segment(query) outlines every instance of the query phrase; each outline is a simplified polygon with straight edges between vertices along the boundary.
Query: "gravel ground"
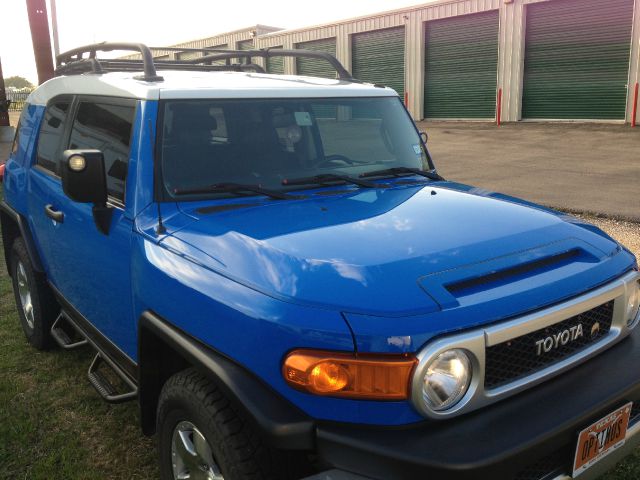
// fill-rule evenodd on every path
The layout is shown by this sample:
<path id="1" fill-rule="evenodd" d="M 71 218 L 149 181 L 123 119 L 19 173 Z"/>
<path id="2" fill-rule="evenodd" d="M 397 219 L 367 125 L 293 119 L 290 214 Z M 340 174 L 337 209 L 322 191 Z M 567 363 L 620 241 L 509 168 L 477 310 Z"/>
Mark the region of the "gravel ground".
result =
<path id="1" fill-rule="evenodd" d="M 575 215 L 575 216 L 594 224 L 606 232 L 629 249 L 640 259 L 640 223 L 636 223 L 607 218 L 598 217 L 583 215 Z"/>

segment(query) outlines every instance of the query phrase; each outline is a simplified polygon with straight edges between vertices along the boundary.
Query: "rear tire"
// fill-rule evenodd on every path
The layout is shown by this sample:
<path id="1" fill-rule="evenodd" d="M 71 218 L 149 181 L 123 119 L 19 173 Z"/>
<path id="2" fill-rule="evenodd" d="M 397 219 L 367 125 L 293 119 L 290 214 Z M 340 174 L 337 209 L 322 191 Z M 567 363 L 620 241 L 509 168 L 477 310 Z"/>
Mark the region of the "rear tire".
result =
<path id="1" fill-rule="evenodd" d="M 50 331 L 52 325 L 59 313 L 60 309 L 46 280 L 44 275 L 35 271 L 32 264 L 23 240 L 19 238 L 12 243 L 10 258 L 10 266 L 15 299 L 22 328 L 27 339 L 32 346 L 39 350 L 45 350 L 53 346 Z"/>
<path id="2" fill-rule="evenodd" d="M 289 454 L 266 447 L 252 425 L 244 419 L 218 388 L 194 369 L 188 369 L 171 377 L 164 386 L 159 398 L 157 420 L 157 433 L 161 480 L 175 480 L 180 474 L 192 473 L 182 478 L 205 478 L 231 480 L 277 480 L 300 477 L 286 471 L 291 469 L 292 463 L 287 460 Z M 209 452 L 214 465 L 210 465 L 207 457 Z M 196 470 L 195 475 L 188 470 L 190 466 Z M 203 438 L 209 448 L 203 447 Z M 186 442 L 186 447 L 180 445 L 180 441 Z M 220 475 L 212 475 L 216 470 Z"/>

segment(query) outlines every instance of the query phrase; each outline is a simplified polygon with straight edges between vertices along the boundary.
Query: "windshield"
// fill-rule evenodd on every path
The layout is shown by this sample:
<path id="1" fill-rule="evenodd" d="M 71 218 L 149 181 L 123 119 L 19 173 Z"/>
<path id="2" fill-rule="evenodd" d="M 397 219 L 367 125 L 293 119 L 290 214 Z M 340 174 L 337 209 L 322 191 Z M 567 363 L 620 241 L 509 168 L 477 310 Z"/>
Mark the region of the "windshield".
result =
<path id="1" fill-rule="evenodd" d="M 354 177 L 369 171 L 397 167 L 430 169 L 429 160 L 420 138 L 408 114 L 397 97 L 371 98 L 299 99 L 166 100 L 162 103 L 162 137 L 159 150 L 163 184 L 171 198 L 182 192 L 199 189 L 207 186 L 231 183 L 250 185 L 281 191 L 304 188 L 282 184 L 286 180 L 328 174 L 348 175 Z M 204 194 L 200 192 L 186 198 L 229 196 L 220 192 Z"/>

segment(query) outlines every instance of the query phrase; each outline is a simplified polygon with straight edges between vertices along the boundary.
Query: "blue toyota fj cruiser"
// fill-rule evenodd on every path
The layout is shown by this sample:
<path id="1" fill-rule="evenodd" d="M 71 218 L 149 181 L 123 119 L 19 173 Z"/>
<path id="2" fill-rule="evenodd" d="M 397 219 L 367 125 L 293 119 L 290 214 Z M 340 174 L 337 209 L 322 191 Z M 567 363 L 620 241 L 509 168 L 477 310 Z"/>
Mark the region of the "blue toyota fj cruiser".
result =
<path id="1" fill-rule="evenodd" d="M 33 91 L 23 111 L 5 174 L 1 221 L 6 258 L 25 335 L 34 348 L 92 346 L 97 353 L 87 376 L 97 391 L 108 402 L 139 401 L 143 433 L 157 435 L 162 479 L 272 479 L 305 477 L 340 479 L 478 478 L 531 479 L 594 477 L 628 452 L 640 439 L 640 339 L 638 330 L 640 295 L 638 264 L 631 253 L 598 229 L 575 218 L 520 200 L 442 179 L 435 170 L 424 141 L 394 90 L 357 81 L 330 55 L 300 50 L 195 51 L 201 57 L 182 61 L 158 61 L 144 44 L 97 44 L 58 56 L 57 76 Z M 260 65 L 271 56 L 307 57 L 334 65 L 338 79 L 265 74 Z M 138 50 L 140 60 L 97 59 L 96 51 Z"/>

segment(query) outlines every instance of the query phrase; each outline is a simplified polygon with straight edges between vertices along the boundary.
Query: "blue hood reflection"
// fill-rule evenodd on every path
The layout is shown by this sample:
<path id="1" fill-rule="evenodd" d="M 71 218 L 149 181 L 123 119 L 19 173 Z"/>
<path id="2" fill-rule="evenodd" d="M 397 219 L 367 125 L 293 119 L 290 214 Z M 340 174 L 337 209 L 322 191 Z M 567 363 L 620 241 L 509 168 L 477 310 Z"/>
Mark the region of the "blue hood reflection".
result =
<path id="1" fill-rule="evenodd" d="M 164 241 L 167 245 L 185 253 L 224 275 L 276 298 L 351 312 L 396 316 L 431 312 L 442 308 L 418 280 L 425 276 L 496 258 L 517 253 L 564 240 L 589 247 L 599 257 L 612 255 L 618 246 L 607 237 L 594 233 L 550 211 L 521 204 L 509 197 L 495 198 L 494 194 L 457 184 L 440 183 L 433 185 L 415 185 L 373 190 L 357 189 L 334 196 L 309 195 L 306 199 L 291 201 L 266 201 L 249 208 L 200 214 L 202 206 L 218 205 L 220 201 L 181 204 L 180 209 L 197 219 Z"/>

